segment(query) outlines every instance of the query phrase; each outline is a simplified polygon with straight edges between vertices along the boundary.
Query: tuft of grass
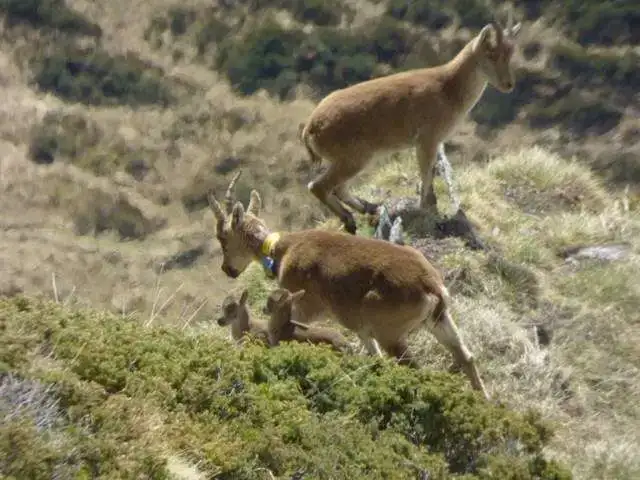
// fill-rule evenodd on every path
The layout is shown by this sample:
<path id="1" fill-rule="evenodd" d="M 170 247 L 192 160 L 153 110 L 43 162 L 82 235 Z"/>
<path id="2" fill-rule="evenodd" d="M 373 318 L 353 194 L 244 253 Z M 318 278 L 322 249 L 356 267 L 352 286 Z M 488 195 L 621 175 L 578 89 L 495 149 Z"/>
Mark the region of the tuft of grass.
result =
<path id="1" fill-rule="evenodd" d="M 601 210 L 605 204 L 606 192 L 601 182 L 576 161 L 568 162 L 559 156 L 537 147 L 501 156 L 491 161 L 486 172 L 494 178 L 508 201 L 514 201 L 522 210 L 533 214 L 548 213 L 554 210 L 580 210 L 585 209 L 593 212 Z"/>

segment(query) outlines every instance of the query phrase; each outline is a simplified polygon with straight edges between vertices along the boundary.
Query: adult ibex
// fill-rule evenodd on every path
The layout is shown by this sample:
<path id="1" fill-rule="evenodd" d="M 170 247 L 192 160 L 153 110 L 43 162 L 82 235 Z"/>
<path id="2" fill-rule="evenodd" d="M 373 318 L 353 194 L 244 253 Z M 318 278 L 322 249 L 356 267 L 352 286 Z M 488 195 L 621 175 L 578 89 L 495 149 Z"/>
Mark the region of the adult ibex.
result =
<path id="1" fill-rule="evenodd" d="M 514 89 L 515 81 L 511 63 L 515 39 L 521 28 L 521 23 L 513 25 L 513 17 L 510 10 L 506 29 L 496 22 L 489 23 L 448 62 L 438 66 L 411 70 L 369 80 L 332 92 L 319 103 L 306 122 L 300 125 L 299 134 L 313 164 L 320 164 L 323 158 L 329 162 L 328 169 L 308 184 L 308 189 L 341 220 L 347 232 L 355 234 L 356 224 L 352 214 L 345 205 L 361 213 L 375 213 L 378 206 L 348 193 L 347 182 L 366 167 L 376 153 L 383 153 L 415 146 L 422 183 L 420 199 L 420 207 L 437 215 L 437 202 L 433 187 L 433 174 L 439 145 L 446 140 L 460 121 L 477 103 L 489 83 L 501 92 L 508 93 Z"/>
<path id="2" fill-rule="evenodd" d="M 324 316 L 330 317 L 357 334 L 369 351 L 381 355 L 379 347 L 403 363 L 416 365 L 408 351 L 407 336 L 424 323 L 461 365 L 473 386 L 488 397 L 472 356 L 464 344 L 449 311 L 449 296 L 441 275 L 420 252 L 411 247 L 339 232 L 315 229 L 284 233 L 271 232 L 260 216 L 261 198 L 256 190 L 251 190 L 249 203 L 246 212 L 241 202 L 232 202 L 232 187 L 239 176 L 239 172 L 233 179 L 227 192 L 224 210 L 213 194 L 208 198 L 217 221 L 216 235 L 223 252 L 222 271 L 231 278 L 237 278 L 253 260 L 260 260 L 277 279 L 279 286 L 293 292 L 305 289 L 305 294 L 298 301 L 296 307 L 296 319 L 312 322 Z"/>

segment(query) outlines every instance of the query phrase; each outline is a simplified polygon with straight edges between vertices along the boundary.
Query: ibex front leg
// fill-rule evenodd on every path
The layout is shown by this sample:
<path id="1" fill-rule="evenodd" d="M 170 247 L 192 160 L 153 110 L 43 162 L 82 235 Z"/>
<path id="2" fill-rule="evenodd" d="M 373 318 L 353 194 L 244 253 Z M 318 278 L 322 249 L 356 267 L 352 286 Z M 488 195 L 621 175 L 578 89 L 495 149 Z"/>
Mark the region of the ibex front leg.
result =
<path id="1" fill-rule="evenodd" d="M 422 184 L 419 206 L 436 216 L 438 215 L 437 200 L 434 190 L 433 182 L 437 157 L 437 150 L 438 144 L 427 140 L 420 140 L 416 146 L 416 154 L 419 166 Z"/>

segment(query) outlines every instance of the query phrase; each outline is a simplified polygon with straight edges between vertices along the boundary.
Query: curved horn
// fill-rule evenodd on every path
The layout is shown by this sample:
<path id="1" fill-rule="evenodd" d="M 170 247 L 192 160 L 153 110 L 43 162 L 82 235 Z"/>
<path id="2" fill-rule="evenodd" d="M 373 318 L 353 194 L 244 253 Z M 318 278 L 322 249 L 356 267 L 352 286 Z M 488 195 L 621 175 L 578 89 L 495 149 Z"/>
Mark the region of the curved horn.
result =
<path id="1" fill-rule="evenodd" d="M 236 183 L 242 172 L 240 169 L 234 176 L 229 184 L 225 194 L 225 202 L 226 214 L 230 214 L 233 208 L 234 202 L 235 202 L 234 191 Z"/>
<path id="2" fill-rule="evenodd" d="M 209 205 L 214 214 L 220 226 L 220 223 L 225 221 L 226 216 L 215 196 L 211 191 L 207 197 Z"/>
<path id="3" fill-rule="evenodd" d="M 499 45 L 503 40 L 503 29 L 499 22 L 497 21 L 492 21 L 488 24 L 492 25 L 495 31 L 496 35 L 496 44 Z"/>

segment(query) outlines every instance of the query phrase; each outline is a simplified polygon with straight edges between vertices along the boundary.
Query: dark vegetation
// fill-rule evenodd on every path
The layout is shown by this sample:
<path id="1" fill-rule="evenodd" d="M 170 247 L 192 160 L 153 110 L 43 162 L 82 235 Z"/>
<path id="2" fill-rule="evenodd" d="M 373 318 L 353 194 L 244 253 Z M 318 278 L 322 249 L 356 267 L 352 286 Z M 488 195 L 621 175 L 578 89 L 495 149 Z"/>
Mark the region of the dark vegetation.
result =
<path id="1" fill-rule="evenodd" d="M 119 170 L 125 171 L 138 181 L 143 180 L 153 168 L 151 160 L 152 153 L 141 148 L 135 148 L 127 144 L 125 140 L 113 135 L 106 136 L 98 124 L 82 114 L 55 110 L 47 113 L 40 123 L 33 125 L 29 147 L 29 157 L 33 162 L 43 164 L 50 164 L 56 161 L 67 161 L 85 170 L 100 176 L 108 176 Z"/>
<path id="2" fill-rule="evenodd" d="M 389 0 L 387 2 L 386 14 L 400 20 L 408 21 L 418 26 L 436 29 L 447 27 L 457 17 L 462 25 L 468 28 L 480 28 L 492 19 L 492 13 L 490 5 L 482 0 L 418 0 L 414 1 L 398 0 Z"/>
<path id="3" fill-rule="evenodd" d="M 90 21 L 74 10 L 67 6 L 65 0 L 0 0 L 0 12 L 4 13 L 9 25 L 13 25 L 21 23 L 26 23 L 38 28 L 57 30 L 65 33 L 98 37 L 102 36 L 102 31 L 98 25 Z"/>
<path id="4" fill-rule="evenodd" d="M 269 350 L 255 344 L 236 350 L 219 338 L 184 334 L 175 329 L 145 329 L 136 321 L 88 311 L 70 311 L 51 303 L 16 297 L 0 301 L 0 369 L 5 390 L 0 406 L 7 419 L 0 428 L 0 473 L 25 478 L 50 478 L 60 472 L 85 476 L 143 475 L 147 478 L 166 478 L 166 448 L 181 452 L 211 475 L 215 470 L 220 478 L 243 479 L 263 478 L 258 469 L 267 468 L 283 479 L 302 471 L 314 478 L 412 478 L 421 474 L 436 478 L 568 479 L 571 475 L 559 465 L 544 458 L 541 452 L 552 433 L 534 412 L 519 414 L 486 402 L 466 388 L 458 375 L 412 370 L 368 357 L 338 356 L 327 349 L 294 343 Z M 29 388 L 37 392 L 29 400 L 18 393 Z M 46 357 L 47 369 L 39 368 L 35 358 Z M 57 408 L 39 408 L 57 401 Z"/>
<path id="5" fill-rule="evenodd" d="M 153 20 L 145 35 L 150 39 L 168 28 L 177 36 L 188 35 L 200 54 L 215 50 L 213 65 L 225 73 L 236 89 L 242 94 L 249 95 L 261 88 L 284 98 L 299 84 L 304 83 L 313 86 L 318 97 L 332 90 L 374 77 L 384 72 L 396 70 L 410 62 L 415 62 L 414 46 L 420 42 L 420 37 L 394 18 L 386 17 L 355 32 L 342 31 L 330 26 L 319 26 L 309 33 L 303 30 L 303 25 L 285 29 L 268 15 L 249 27 L 245 24 L 240 24 L 243 33 L 235 31 L 221 20 L 217 12 L 209 10 L 200 15 L 183 9 L 173 9 Z"/>
<path id="6" fill-rule="evenodd" d="M 51 164 L 59 156 L 70 158 L 72 161 L 86 156 L 88 150 L 97 145 L 102 137 L 102 133 L 97 125 L 82 115 L 62 112 L 48 112 L 44 117 L 41 123 L 37 124 L 33 127 L 29 152 L 29 156 L 34 162 L 42 164 Z"/>
<path id="7" fill-rule="evenodd" d="M 298 84 L 312 86 L 314 98 L 318 99 L 330 92 L 374 77 L 421 66 L 429 66 L 448 60 L 458 49 L 446 49 L 438 54 L 424 47 L 429 40 L 428 35 L 455 22 L 476 31 L 493 18 L 491 3 L 478 0 L 460 0 L 453 2 L 426 0 L 411 2 L 396 0 L 387 0 L 384 15 L 365 24 L 358 29 L 337 29 L 337 19 L 350 14 L 340 4 L 326 3 L 317 11 L 317 2 L 302 1 L 244 2 L 230 6 L 223 12 L 212 9 L 203 11 L 175 8 L 153 19 L 146 34 L 149 39 L 168 29 L 176 36 L 195 44 L 201 56 L 209 56 L 212 67 L 224 72 L 239 93 L 249 95 L 262 88 L 282 98 L 287 98 Z M 612 43 L 601 35 L 604 30 L 616 35 L 614 43 L 635 42 L 637 19 L 630 2 L 576 2 L 516 2 L 524 17 L 531 19 L 547 15 L 570 26 L 569 36 L 578 43 L 561 43 L 556 49 L 552 65 L 561 75 L 543 75 L 524 69 L 519 71 L 516 91 L 506 96 L 490 88 L 471 115 L 475 121 L 491 128 L 501 127 L 515 120 L 524 107 L 531 106 L 527 120 L 533 128 L 547 128 L 551 122 L 559 122 L 574 132 L 603 134 L 617 125 L 621 117 L 622 100 L 637 90 L 640 76 L 638 56 L 630 52 L 621 56 L 587 51 L 581 44 Z M 602 90 L 602 98 L 590 98 L 581 112 L 574 112 L 575 98 L 563 99 L 564 84 Z M 267 7 L 289 10 L 300 23 L 283 27 L 267 13 L 258 17 L 257 10 Z M 539 46 L 522 45 L 528 56 L 535 56 Z M 255 18 L 244 19 L 246 8 L 255 13 Z M 316 24 L 311 31 L 303 30 L 305 22 Z M 619 101 L 617 107 L 610 104 L 611 96 Z M 601 125 L 594 125 L 594 118 L 602 118 Z M 555 90 L 557 94 L 540 94 L 541 89 L 547 92 Z M 603 28 L 603 22 L 617 27 Z"/>
<path id="8" fill-rule="evenodd" d="M 640 56 L 630 50 L 623 55 L 607 53 L 593 53 L 578 45 L 564 43 L 557 46 L 554 62 L 558 69 L 574 79 L 574 86 L 581 87 L 600 87 L 607 86 L 617 90 L 618 95 L 628 98 L 640 89 Z"/>
<path id="9" fill-rule="evenodd" d="M 158 105 L 167 106 L 172 102 L 173 98 L 169 88 L 162 77 L 163 73 L 161 69 L 150 65 L 133 55 L 112 56 L 98 48 L 80 48 L 73 45 L 68 45 L 53 52 L 34 58 L 33 65 L 35 83 L 41 90 L 51 92 L 70 102 L 79 102 L 90 105 Z"/>
<path id="10" fill-rule="evenodd" d="M 640 12 L 637 7 L 635 0 L 610 0 L 605 2 L 597 0 L 566 0 L 562 2 L 558 2 L 551 0 L 520 0 L 515 3 L 521 6 L 529 19 L 534 19 L 547 12 L 552 13 L 549 18 L 554 18 L 559 25 L 566 25 L 567 33 L 575 40 L 584 45 L 600 44 L 609 46 L 626 43 L 636 44 L 640 43 Z"/>
<path id="11" fill-rule="evenodd" d="M 133 54 L 112 56 L 96 44 L 91 46 L 80 46 L 77 40 L 78 36 L 100 37 L 102 33 L 100 27 L 66 5 L 65 0 L 0 0 L 0 12 L 4 14 L 8 27 L 25 24 L 37 29 L 41 36 L 33 40 L 27 48 L 34 84 L 40 89 L 54 94 L 69 102 L 78 102 L 90 105 L 158 105 L 167 106 L 175 100 L 170 83 L 164 79 L 162 70 L 139 59 Z"/>

